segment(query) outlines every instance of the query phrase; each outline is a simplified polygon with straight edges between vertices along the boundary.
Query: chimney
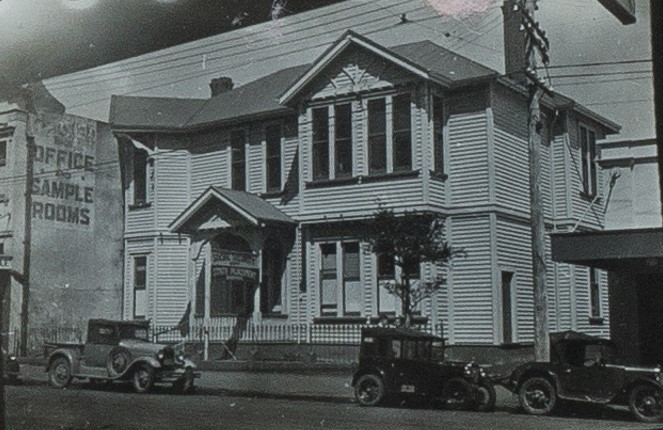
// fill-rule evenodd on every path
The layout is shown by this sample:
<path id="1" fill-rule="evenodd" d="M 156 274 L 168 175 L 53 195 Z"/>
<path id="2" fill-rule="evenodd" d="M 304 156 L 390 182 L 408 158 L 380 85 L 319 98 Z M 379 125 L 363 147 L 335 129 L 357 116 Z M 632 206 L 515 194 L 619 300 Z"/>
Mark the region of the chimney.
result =
<path id="1" fill-rule="evenodd" d="M 220 78 L 215 78 L 211 80 L 210 85 L 211 92 L 211 96 L 214 97 L 222 93 L 228 92 L 233 89 L 234 85 L 232 78 L 228 77 L 218 77 Z"/>
<path id="2" fill-rule="evenodd" d="M 525 52 L 525 44 L 526 32 L 520 30 L 522 22 L 522 12 L 519 10 L 514 10 L 516 5 L 520 2 L 516 0 L 505 0 L 502 7 L 503 15 L 503 20 L 505 64 L 505 72 L 507 76 L 516 82 L 522 84 L 526 82 L 524 71 L 526 65 Z"/>

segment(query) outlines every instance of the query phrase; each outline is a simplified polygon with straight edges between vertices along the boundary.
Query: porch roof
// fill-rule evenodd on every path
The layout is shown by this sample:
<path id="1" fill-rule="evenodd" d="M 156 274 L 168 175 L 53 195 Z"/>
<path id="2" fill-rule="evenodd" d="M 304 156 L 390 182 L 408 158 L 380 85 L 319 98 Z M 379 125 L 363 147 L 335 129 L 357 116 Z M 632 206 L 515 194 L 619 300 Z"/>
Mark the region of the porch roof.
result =
<path id="1" fill-rule="evenodd" d="M 557 261 L 616 271 L 628 270 L 637 273 L 663 272 L 663 228 L 652 228 L 650 229 L 632 229 L 594 232 L 566 233 L 552 234 L 552 259 Z"/>
<path id="2" fill-rule="evenodd" d="M 211 202 L 217 202 L 226 207 L 254 226 L 261 226 L 267 224 L 284 224 L 289 225 L 296 224 L 296 221 L 291 218 L 269 203 L 258 196 L 247 192 L 236 190 L 232 190 L 214 186 L 210 186 L 170 223 L 170 228 L 172 232 L 188 233 L 192 231 L 191 221 L 198 214 Z"/>

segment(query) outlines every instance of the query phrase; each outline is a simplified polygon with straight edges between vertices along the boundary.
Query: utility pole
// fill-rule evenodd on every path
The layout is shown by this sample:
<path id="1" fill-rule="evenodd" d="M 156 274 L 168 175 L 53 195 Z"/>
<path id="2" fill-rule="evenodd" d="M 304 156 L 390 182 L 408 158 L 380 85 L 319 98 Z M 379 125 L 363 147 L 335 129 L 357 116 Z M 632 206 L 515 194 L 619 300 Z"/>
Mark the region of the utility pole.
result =
<path id="1" fill-rule="evenodd" d="M 536 361 L 549 361 L 550 351 L 546 279 L 545 240 L 546 235 L 541 185 L 541 135 L 543 128 L 540 111 L 540 100 L 545 92 L 550 91 L 546 86 L 544 81 L 536 74 L 537 62 L 537 53 L 544 64 L 548 64 L 549 60 L 548 51 L 549 45 L 544 31 L 539 28 L 539 24 L 535 20 L 536 0 L 524 0 L 522 8 L 522 30 L 526 31 L 525 56 L 526 63 L 525 74 L 527 78 L 528 100 L 528 139 L 530 183 L 531 231 L 534 307 L 534 337 L 535 357 Z"/>

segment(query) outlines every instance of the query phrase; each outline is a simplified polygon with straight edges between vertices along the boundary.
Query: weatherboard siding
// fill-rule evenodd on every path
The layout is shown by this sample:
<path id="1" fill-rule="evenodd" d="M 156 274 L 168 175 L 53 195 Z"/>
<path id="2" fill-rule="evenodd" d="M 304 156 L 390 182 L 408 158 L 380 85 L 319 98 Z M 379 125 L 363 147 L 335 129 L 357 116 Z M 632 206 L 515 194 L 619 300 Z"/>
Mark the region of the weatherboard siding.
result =
<path id="1" fill-rule="evenodd" d="M 168 152 L 158 157 L 155 164 L 156 168 L 155 203 L 158 229 L 168 229 L 170 224 L 187 206 L 190 202 L 189 177 L 189 155 L 187 151 L 181 150 L 169 150 Z"/>
<path id="2" fill-rule="evenodd" d="M 155 222 L 156 214 L 155 207 L 153 204 L 149 206 L 140 208 L 133 208 L 129 204 L 126 210 L 125 234 L 143 233 L 155 229 L 156 220 Z"/>
<path id="3" fill-rule="evenodd" d="M 450 196 L 452 206 L 471 206 L 488 202 L 489 191 L 488 152 L 488 145 L 487 120 L 485 111 L 453 114 L 448 118 L 449 134 L 449 176 L 448 180 Z"/>
<path id="4" fill-rule="evenodd" d="M 452 268 L 452 282 L 449 286 L 449 291 L 453 298 L 453 316 L 450 322 L 450 329 L 453 333 L 453 343 L 460 344 L 493 344 L 494 318 L 493 300 L 490 236 L 490 222 L 488 214 L 464 217 L 456 216 L 452 217 L 450 240 L 453 246 L 464 249 L 466 255 L 454 260 Z"/>
<path id="5" fill-rule="evenodd" d="M 176 325 L 184 313 L 189 299 L 189 242 L 186 238 L 167 236 L 158 238 L 156 251 L 158 266 L 156 273 L 156 283 L 159 287 L 156 296 L 158 312 L 152 320 L 155 325 Z"/>

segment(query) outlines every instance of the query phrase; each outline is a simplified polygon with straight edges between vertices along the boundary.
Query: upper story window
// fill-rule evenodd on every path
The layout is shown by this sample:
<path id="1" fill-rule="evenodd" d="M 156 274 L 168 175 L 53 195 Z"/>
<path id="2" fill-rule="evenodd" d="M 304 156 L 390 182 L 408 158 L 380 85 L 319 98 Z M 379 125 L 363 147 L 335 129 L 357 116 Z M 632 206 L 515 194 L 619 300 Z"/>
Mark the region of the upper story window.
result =
<path id="1" fill-rule="evenodd" d="M 597 269 L 589 268 L 589 287 L 590 309 L 590 318 L 601 318 L 602 316 L 601 300 L 600 287 L 600 273 Z"/>
<path id="2" fill-rule="evenodd" d="M 386 155 L 386 103 L 384 98 L 368 100 L 368 142 L 369 174 L 382 173 L 386 173 L 387 158 Z"/>
<path id="3" fill-rule="evenodd" d="M 350 104 L 335 105 L 335 108 L 335 162 L 335 177 L 345 177 L 352 176 L 353 165 L 352 118 L 352 109 Z"/>
<path id="4" fill-rule="evenodd" d="M 8 151 L 7 144 L 7 140 L 0 140 L 0 167 L 6 166 L 7 164 L 7 149 Z"/>
<path id="5" fill-rule="evenodd" d="M 313 109 L 313 130 L 312 153 L 312 171 L 314 180 L 329 179 L 329 116 L 327 107 Z"/>
<path id="6" fill-rule="evenodd" d="M 265 131 L 266 151 L 266 169 L 267 191 L 277 191 L 281 189 L 281 127 L 277 123 L 266 127 Z"/>
<path id="7" fill-rule="evenodd" d="M 393 135 L 393 171 L 411 170 L 412 166 L 411 123 L 410 94 L 401 94 L 393 97 L 392 109 Z"/>
<path id="8" fill-rule="evenodd" d="M 231 188 L 237 190 L 246 191 L 246 132 L 243 130 L 233 130 L 230 135 L 231 151 L 231 158 L 232 170 L 231 177 L 232 181 Z"/>
<path id="9" fill-rule="evenodd" d="M 433 141 L 434 149 L 433 154 L 434 158 L 433 163 L 433 171 L 438 174 L 445 174 L 444 159 L 444 139 L 443 135 L 444 119 L 443 103 L 441 98 L 433 96 L 433 119 L 434 137 Z"/>
<path id="10" fill-rule="evenodd" d="M 148 171 L 148 155 L 145 150 L 134 147 L 133 150 L 133 205 L 143 205 L 148 202 L 147 195 Z"/>
<path id="11" fill-rule="evenodd" d="M 594 131 L 584 126 L 579 126 L 580 142 L 580 149 L 581 171 L 583 192 L 589 196 L 595 196 L 597 192 L 598 174 L 596 155 L 596 135 Z"/>

